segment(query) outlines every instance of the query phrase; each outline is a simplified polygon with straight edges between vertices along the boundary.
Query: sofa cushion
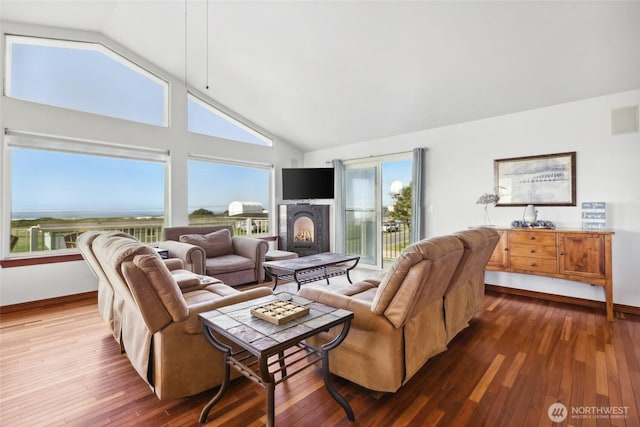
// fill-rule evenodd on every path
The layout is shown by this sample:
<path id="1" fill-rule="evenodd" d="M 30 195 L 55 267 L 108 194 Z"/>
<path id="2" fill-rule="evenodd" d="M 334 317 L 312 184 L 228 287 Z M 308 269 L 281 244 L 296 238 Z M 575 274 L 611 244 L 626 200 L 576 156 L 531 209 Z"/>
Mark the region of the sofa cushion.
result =
<path id="1" fill-rule="evenodd" d="M 227 255 L 233 253 L 232 236 L 228 229 L 222 229 L 205 235 L 197 234 L 188 234 L 180 236 L 180 241 L 202 247 L 205 251 L 207 258 L 217 257 Z"/>
<path id="2" fill-rule="evenodd" d="M 275 261 L 291 259 L 298 258 L 298 254 L 294 252 L 285 251 L 279 250 L 268 250 L 265 255 L 265 261 Z"/>
<path id="3" fill-rule="evenodd" d="M 232 225 L 211 225 L 209 226 L 184 226 L 164 227 L 162 232 L 163 236 L 162 240 L 168 240 L 179 241 L 180 236 L 188 234 L 196 234 L 203 235 L 207 234 L 223 229 L 228 229 L 233 236 Z"/>
<path id="4" fill-rule="evenodd" d="M 214 258 L 207 258 L 205 267 L 207 275 L 215 277 L 218 274 L 234 272 L 245 270 L 251 270 L 255 268 L 255 263 L 253 260 L 237 255 L 232 254 L 230 255 L 226 255 Z"/>

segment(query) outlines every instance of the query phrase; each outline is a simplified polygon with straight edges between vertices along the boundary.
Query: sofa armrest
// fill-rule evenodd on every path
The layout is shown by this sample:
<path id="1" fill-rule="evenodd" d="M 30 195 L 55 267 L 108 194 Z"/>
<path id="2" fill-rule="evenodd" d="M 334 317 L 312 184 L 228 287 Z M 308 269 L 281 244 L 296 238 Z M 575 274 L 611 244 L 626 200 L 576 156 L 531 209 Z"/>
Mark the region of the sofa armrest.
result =
<path id="1" fill-rule="evenodd" d="M 298 293 L 299 296 L 334 307 L 348 310 L 354 313 L 354 317 L 352 321 L 351 326 L 358 329 L 369 331 L 385 329 L 396 329 L 383 315 L 379 315 L 372 312 L 370 302 L 325 290 L 308 286 L 301 289 Z"/>
<path id="2" fill-rule="evenodd" d="M 204 275 L 205 273 L 205 263 L 206 255 L 204 249 L 198 246 L 183 242 L 180 242 L 169 240 L 161 242 L 161 247 L 169 250 L 169 256 L 173 258 L 179 258 L 184 264 L 185 268 L 197 274 Z"/>
<path id="3" fill-rule="evenodd" d="M 251 237 L 241 236 L 233 236 L 232 241 L 234 254 L 239 255 L 252 260 L 255 262 L 255 277 L 259 283 L 263 282 L 265 278 L 265 273 L 262 264 L 265 260 L 266 253 L 268 250 L 268 243 L 264 240 Z"/>
<path id="4" fill-rule="evenodd" d="M 198 317 L 199 314 L 205 312 L 229 305 L 273 295 L 272 289 L 265 287 L 260 287 L 244 291 L 229 295 L 213 301 L 207 301 L 199 304 L 193 305 L 189 307 L 189 317 L 184 324 L 185 331 L 190 334 L 197 334 L 201 333 L 201 323 Z"/>
<path id="5" fill-rule="evenodd" d="M 268 249 L 268 245 L 266 241 L 255 238 L 243 236 L 232 236 L 233 252 L 235 254 L 256 261 L 264 260 L 264 256 Z"/>
<path id="6" fill-rule="evenodd" d="M 168 259 L 163 259 L 164 263 L 170 271 L 172 271 L 184 269 L 184 263 L 182 259 L 178 258 L 170 258 Z"/>

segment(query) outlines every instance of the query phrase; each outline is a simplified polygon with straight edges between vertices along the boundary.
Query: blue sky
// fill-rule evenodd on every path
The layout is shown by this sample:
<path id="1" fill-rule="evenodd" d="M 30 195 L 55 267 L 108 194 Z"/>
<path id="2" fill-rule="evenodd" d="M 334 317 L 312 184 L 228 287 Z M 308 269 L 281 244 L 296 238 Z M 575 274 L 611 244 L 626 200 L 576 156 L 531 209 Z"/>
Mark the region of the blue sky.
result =
<path id="1" fill-rule="evenodd" d="M 12 152 L 12 212 L 69 212 L 86 211 L 143 213 L 148 212 L 164 212 L 164 167 L 163 163 L 14 148 Z M 160 126 L 164 125 L 165 86 L 134 70 L 100 51 L 60 47 L 44 46 L 28 43 L 22 44 L 18 41 L 12 44 L 11 96 L 32 101 Z M 218 210 L 232 201 L 258 201 L 267 207 L 269 171 L 262 169 L 246 168 L 202 162 L 190 162 L 194 166 L 190 172 L 189 208 L 205 207 Z M 214 134 L 231 139 L 248 140 L 265 145 L 263 141 L 246 131 L 228 123 L 191 100 L 189 127 L 194 132 Z"/>
<path id="2" fill-rule="evenodd" d="M 383 206 L 389 206 L 393 204 L 393 201 L 391 197 L 391 185 L 396 181 L 400 181 L 404 187 L 408 186 L 411 181 L 412 160 L 399 160 L 401 161 L 386 162 L 382 164 L 382 190 Z"/>
<path id="3" fill-rule="evenodd" d="M 157 125 L 164 125 L 164 111 L 165 87 L 99 51 L 14 43 L 12 51 L 12 67 L 11 96 L 57 106 Z"/>
<path id="4" fill-rule="evenodd" d="M 155 214 L 164 212 L 164 163 L 17 148 L 12 150 L 12 210 L 15 214 L 23 212 L 59 213 L 85 211 L 100 212 L 106 216 L 110 213 Z M 165 85 L 134 70 L 100 51 L 22 43 L 18 39 L 12 44 L 11 97 L 161 126 L 165 125 Z M 258 201 L 268 208 L 269 170 L 235 166 L 198 161 L 189 161 L 189 212 L 202 207 L 221 213 L 231 201 Z M 190 99 L 189 104 L 189 131 L 264 144 L 264 142 L 245 130 L 231 124 Z M 409 184 L 411 161 L 385 163 L 383 170 L 383 198 L 385 205 L 390 204 L 389 188 L 394 181 L 399 180 L 405 185 Z"/>
<path id="5" fill-rule="evenodd" d="M 140 214 L 162 212 L 164 208 L 164 163 L 152 162 L 28 149 L 14 148 L 12 152 L 12 211 L 17 213 L 22 212 L 90 212 L 100 211 L 106 214 L 111 213 L 129 212 Z"/>
<path id="6" fill-rule="evenodd" d="M 221 213 L 228 208 L 228 204 L 233 201 L 243 201 L 260 202 L 265 209 L 269 207 L 269 180 L 270 170 L 222 164 L 215 164 L 210 162 L 190 160 L 188 165 L 189 183 L 188 196 L 189 212 L 201 208 L 209 209 L 217 213 Z"/>
<path id="7" fill-rule="evenodd" d="M 232 140 L 248 142 L 259 145 L 269 145 L 267 142 L 246 130 L 223 118 L 216 114 L 210 109 L 202 105 L 190 96 L 188 100 L 188 130 L 192 132 L 221 137 Z"/>

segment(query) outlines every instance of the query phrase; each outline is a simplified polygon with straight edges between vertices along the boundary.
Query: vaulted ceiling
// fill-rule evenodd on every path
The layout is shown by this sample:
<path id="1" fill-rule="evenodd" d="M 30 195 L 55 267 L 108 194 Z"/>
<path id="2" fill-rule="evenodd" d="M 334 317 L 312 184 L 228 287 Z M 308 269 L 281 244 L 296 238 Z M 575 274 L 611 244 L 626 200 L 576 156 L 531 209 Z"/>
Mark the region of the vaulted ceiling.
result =
<path id="1" fill-rule="evenodd" d="M 93 31 L 104 34 L 181 79 L 187 74 L 187 83 L 242 116 L 307 151 L 380 138 L 640 88 L 640 1 L 538 1 L 469 2 L 399 1 L 319 1 L 115 0 L 1 0 L 0 11 L 3 20 Z"/>

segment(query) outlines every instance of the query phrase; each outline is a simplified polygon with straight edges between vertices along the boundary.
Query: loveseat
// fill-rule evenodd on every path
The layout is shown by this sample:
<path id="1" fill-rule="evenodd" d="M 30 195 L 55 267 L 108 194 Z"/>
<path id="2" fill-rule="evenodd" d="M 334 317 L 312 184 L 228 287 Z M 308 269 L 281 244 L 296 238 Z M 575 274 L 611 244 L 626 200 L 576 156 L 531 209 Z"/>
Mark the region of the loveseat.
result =
<path id="1" fill-rule="evenodd" d="M 446 350 L 452 336 L 464 327 L 478 306 L 479 293 L 478 280 L 484 269 L 484 254 L 478 257 L 469 253 L 478 250 L 491 252 L 497 241 L 497 231 L 490 229 L 468 230 L 451 235 L 425 239 L 407 247 L 389 268 L 382 280 L 369 279 L 341 288 L 324 288 L 304 287 L 299 292 L 300 296 L 355 312 L 349 333 L 343 343 L 329 353 L 331 372 L 369 389 L 394 393 L 404 384 L 433 356 Z M 339 331 L 333 329 L 309 339 L 311 345 L 318 346 L 331 340 Z M 460 314 L 447 316 L 447 310 L 462 310 Z M 478 240 L 477 244 L 464 243 L 466 239 Z M 461 275 L 462 270 L 471 270 Z"/>
<path id="2" fill-rule="evenodd" d="M 92 251 L 104 274 L 102 287 L 108 285 L 113 291 L 113 311 L 118 320 L 113 324 L 119 331 L 121 346 L 138 374 L 145 380 L 161 400 L 193 395 L 221 384 L 224 369 L 223 355 L 208 343 L 202 334 L 198 314 L 230 304 L 271 295 L 271 290 L 263 287 L 241 292 L 217 280 L 187 272 L 179 283 L 155 249 L 121 233 L 100 233 L 92 238 Z"/>
<path id="3" fill-rule="evenodd" d="M 232 227 L 227 225 L 221 226 L 199 226 L 167 227 L 163 229 L 163 241 L 160 245 L 163 249 L 168 249 L 170 257 L 176 257 L 182 260 L 186 268 L 196 273 L 214 277 L 231 286 L 255 282 L 264 282 L 265 274 L 262 264 L 265 260 L 265 255 L 268 250 L 268 245 L 266 241 L 246 236 L 234 236 Z"/>

